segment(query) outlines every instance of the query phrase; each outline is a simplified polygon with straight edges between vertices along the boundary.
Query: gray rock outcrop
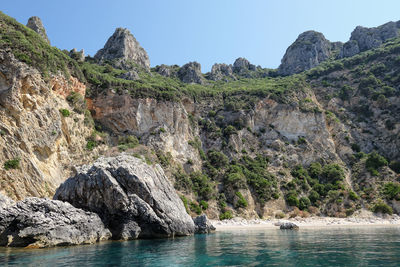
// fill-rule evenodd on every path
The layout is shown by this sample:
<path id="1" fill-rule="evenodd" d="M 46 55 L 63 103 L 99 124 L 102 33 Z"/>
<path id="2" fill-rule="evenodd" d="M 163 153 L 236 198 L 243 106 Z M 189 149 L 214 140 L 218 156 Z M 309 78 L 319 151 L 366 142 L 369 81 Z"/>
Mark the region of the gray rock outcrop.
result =
<path id="1" fill-rule="evenodd" d="M 74 48 L 69 52 L 69 56 L 74 59 L 80 62 L 81 62 L 85 61 L 85 57 L 84 50 L 82 49 L 79 51 L 78 52 L 76 48 Z"/>
<path id="2" fill-rule="evenodd" d="M 50 44 L 50 42 L 47 36 L 46 31 L 40 18 L 36 16 L 34 16 L 29 18 L 26 26 L 31 29 L 37 33 L 49 44 Z"/>
<path id="3" fill-rule="evenodd" d="M 234 75 L 233 74 L 233 70 L 232 65 L 222 64 L 213 64 L 209 78 L 210 79 L 216 81 L 217 81 L 229 78 L 234 79 L 235 79 Z"/>
<path id="4" fill-rule="evenodd" d="M 15 201 L 14 201 L 6 196 L 4 196 L 4 195 L 0 193 L 0 209 L 5 208 L 6 208 L 15 204 Z"/>
<path id="5" fill-rule="evenodd" d="M 291 222 L 282 222 L 284 223 L 280 224 L 280 229 L 283 230 L 298 230 L 299 228 L 300 227 L 296 224 Z"/>
<path id="6" fill-rule="evenodd" d="M 137 71 L 133 69 L 134 70 L 131 70 L 127 72 L 120 75 L 119 78 L 125 79 L 128 80 L 136 80 L 140 79 L 140 78 Z"/>
<path id="7" fill-rule="evenodd" d="M 278 73 L 281 75 L 289 75 L 302 72 L 317 66 L 322 62 L 328 59 L 331 55 L 333 48 L 331 42 L 325 38 L 323 34 L 315 31 L 306 31 L 298 36 L 295 42 L 287 49 L 285 54 L 278 69 Z"/>
<path id="8" fill-rule="evenodd" d="M 179 68 L 179 66 L 177 65 L 170 66 L 163 64 L 161 65 L 157 65 L 154 69 L 156 72 L 165 77 L 176 77 L 177 75 L 177 71 Z"/>
<path id="9" fill-rule="evenodd" d="M 109 38 L 104 47 L 97 52 L 94 57 L 96 59 L 100 62 L 108 61 L 112 61 L 114 66 L 118 68 L 127 69 L 132 69 L 132 63 L 136 64 L 142 67 L 146 70 L 150 70 L 150 63 L 149 58 L 146 51 L 141 47 L 139 43 L 131 33 L 128 29 L 122 28 L 117 28 L 112 36 Z"/>
<path id="10" fill-rule="evenodd" d="M 389 39 L 394 38 L 399 36 L 399 22 L 389 22 L 380 26 L 369 28 L 360 26 L 356 27 L 352 33 L 349 41 L 345 43 L 341 51 L 339 56 L 340 58 L 353 56 L 361 52 L 378 47 L 383 43 Z"/>
<path id="11" fill-rule="evenodd" d="M 355 40 L 351 40 L 347 42 L 343 45 L 343 46 L 340 52 L 339 56 L 340 58 L 349 57 L 353 56 L 361 52 L 360 51 L 358 44 L 359 43 Z"/>
<path id="12" fill-rule="evenodd" d="M 216 229 L 210 222 L 205 214 L 203 214 L 194 218 L 193 219 L 195 226 L 195 233 L 198 234 L 206 234 L 216 230 Z"/>
<path id="13" fill-rule="evenodd" d="M 250 70 L 250 71 L 254 71 L 256 70 L 256 66 L 252 64 L 245 58 L 240 57 L 236 59 L 233 65 L 233 72 L 237 73 L 237 74 L 241 75 Z"/>
<path id="14" fill-rule="evenodd" d="M 197 62 L 189 62 L 181 67 L 178 72 L 178 78 L 185 83 L 191 83 L 204 84 L 204 80 L 203 76 L 201 72 L 201 65 Z"/>
<path id="15" fill-rule="evenodd" d="M 85 166 L 78 170 L 77 175 L 66 180 L 57 190 L 54 198 L 69 202 L 76 207 L 98 213 L 107 227 L 111 230 L 114 239 L 121 239 L 126 240 L 140 238 L 183 236 L 193 234 L 195 229 L 193 221 L 187 213 L 181 200 L 178 196 L 159 165 L 153 166 L 148 165 L 140 159 L 124 154 L 111 158 L 100 158 L 91 166 Z"/>
<path id="16" fill-rule="evenodd" d="M 17 203 L 17 204 L 0 209 L 0 246 L 23 247 L 46 247 L 85 244 L 91 244 L 100 241 L 109 239 L 111 235 L 110 231 L 105 228 L 103 223 L 98 215 L 93 213 L 84 211 L 74 207 L 71 204 L 53 200 L 31 197 Z"/>

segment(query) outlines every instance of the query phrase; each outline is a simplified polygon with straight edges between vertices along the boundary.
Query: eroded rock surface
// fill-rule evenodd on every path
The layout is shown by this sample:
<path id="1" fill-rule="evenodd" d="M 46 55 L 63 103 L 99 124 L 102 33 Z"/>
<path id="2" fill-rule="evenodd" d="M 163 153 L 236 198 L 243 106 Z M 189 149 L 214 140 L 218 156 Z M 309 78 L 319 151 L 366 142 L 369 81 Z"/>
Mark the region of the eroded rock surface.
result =
<path id="1" fill-rule="evenodd" d="M 20 200 L 28 196 L 45 197 L 52 197 L 58 185 L 71 175 L 73 165 L 79 165 L 92 162 L 92 151 L 86 149 L 87 138 L 92 132 L 92 127 L 85 122 L 85 115 L 74 110 L 74 107 L 65 99 L 73 93 L 83 98 L 85 96 L 86 86 L 74 77 L 66 78 L 62 75 L 53 75 L 46 82 L 39 71 L 17 60 L 9 50 L 0 50 L 0 151 L 0 161 L 1 166 L 8 160 L 20 159 L 18 168 L 7 170 L 0 168 L 0 188 L 15 200 Z M 68 118 L 61 115 L 60 109 L 66 109 L 70 111 Z"/>
<path id="2" fill-rule="evenodd" d="M 45 247 L 86 244 L 92 244 L 96 242 L 109 239 L 111 235 L 110 231 L 104 227 L 103 223 L 98 215 L 73 207 L 71 204 L 60 201 L 31 197 L 19 202 L 16 204 L 0 209 L 0 246 L 23 247 Z"/>
<path id="3" fill-rule="evenodd" d="M 389 22 L 378 27 L 366 28 L 368 27 L 357 26 L 351 34 L 350 40 L 344 44 L 339 57 L 350 57 L 367 50 L 375 48 L 379 46 L 383 43 L 389 39 L 394 38 L 399 36 L 399 30 L 400 22 Z"/>
<path id="4" fill-rule="evenodd" d="M 149 58 L 146 51 L 141 47 L 139 43 L 131 33 L 128 29 L 122 28 L 117 28 L 112 36 L 108 40 L 103 48 L 98 51 L 94 57 L 101 62 L 107 61 L 112 61 L 114 66 L 119 68 L 126 69 L 132 69 L 132 63 L 136 64 L 142 67 L 147 70 L 151 69 L 150 68 L 150 63 Z"/>
<path id="5" fill-rule="evenodd" d="M 61 185 L 55 194 L 54 199 L 66 201 L 77 207 L 98 213 L 106 225 L 111 230 L 114 239 L 121 239 L 126 240 L 140 238 L 181 236 L 193 234 L 195 229 L 193 221 L 186 212 L 182 202 L 169 182 L 160 166 L 149 166 L 140 159 L 123 154 L 113 158 L 100 158 L 91 166 L 85 166 L 81 168 L 76 176 L 70 178 Z"/>
<path id="6" fill-rule="evenodd" d="M 236 59 L 233 65 L 233 72 L 237 73 L 240 75 L 241 75 L 250 70 L 250 71 L 254 71 L 256 70 L 256 66 L 252 64 L 245 58 L 240 57 Z"/>
<path id="7" fill-rule="evenodd" d="M 0 193 L 0 209 L 5 208 L 6 208 L 15 204 L 15 201 L 14 201 L 6 196 L 4 196 L 4 195 Z"/>
<path id="8" fill-rule="evenodd" d="M 216 81 L 222 80 L 227 78 L 231 78 L 235 79 L 235 77 L 233 75 L 233 70 L 232 65 L 222 64 L 214 64 L 212 67 L 210 75 L 210 79 Z"/>
<path id="9" fill-rule="evenodd" d="M 179 67 L 178 65 L 174 65 L 170 66 L 169 65 L 161 64 L 162 65 L 157 65 L 154 69 L 156 72 L 165 77 L 176 77 Z"/>
<path id="10" fill-rule="evenodd" d="M 178 76 L 180 80 L 186 83 L 193 83 L 204 84 L 204 80 L 203 76 L 201 72 L 201 66 L 199 63 L 195 62 L 190 62 L 182 66 L 178 72 Z"/>
<path id="11" fill-rule="evenodd" d="M 301 72 L 312 68 L 318 65 L 322 62 L 328 59 L 331 55 L 333 49 L 331 42 L 325 38 L 323 34 L 315 31 L 306 31 L 298 36 L 295 42 L 287 49 L 285 54 L 278 69 L 278 73 L 282 75 L 289 75 Z M 337 46 L 336 42 L 334 46 Z"/>
<path id="12" fill-rule="evenodd" d="M 46 31 L 40 18 L 36 16 L 32 16 L 34 17 L 30 17 L 28 21 L 26 26 L 33 30 L 41 36 L 46 42 L 50 44 L 50 42 L 47 36 Z"/>

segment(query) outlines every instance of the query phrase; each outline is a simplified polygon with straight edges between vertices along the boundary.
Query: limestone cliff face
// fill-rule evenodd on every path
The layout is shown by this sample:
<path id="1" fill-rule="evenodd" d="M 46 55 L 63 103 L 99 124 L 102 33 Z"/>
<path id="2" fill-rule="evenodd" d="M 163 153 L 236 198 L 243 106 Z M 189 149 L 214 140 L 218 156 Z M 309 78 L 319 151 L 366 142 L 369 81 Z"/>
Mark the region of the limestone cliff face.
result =
<path id="1" fill-rule="evenodd" d="M 252 157 L 262 152 L 270 158 L 270 171 L 279 176 L 281 180 L 285 181 L 285 177 L 278 174 L 286 163 L 292 166 L 299 164 L 306 165 L 319 160 L 330 162 L 341 162 L 348 153 L 352 153 L 347 146 L 341 147 L 337 142 L 336 133 L 338 126 L 332 127 L 325 114 L 321 112 L 304 111 L 300 107 L 287 104 L 281 104 L 267 98 L 260 100 L 252 111 L 240 112 L 219 110 L 216 116 L 222 116 L 227 124 L 231 124 L 235 121 L 242 120 L 245 127 L 229 137 L 226 147 L 232 147 L 222 151 L 233 158 L 240 156 L 240 151 L 247 151 Z M 142 143 L 156 150 L 160 150 L 166 153 L 170 153 L 175 161 L 183 165 L 190 159 L 193 163 L 191 171 L 196 170 L 201 170 L 201 160 L 198 150 L 188 143 L 198 138 L 201 142 L 201 148 L 206 152 L 213 149 L 221 150 L 222 140 L 198 125 L 196 121 L 207 120 L 207 114 L 216 107 L 221 106 L 220 99 L 212 99 L 196 102 L 188 98 L 179 103 L 163 101 L 152 99 L 134 99 L 127 95 L 110 92 L 98 96 L 90 101 L 89 108 L 93 110 L 94 118 L 108 129 L 117 134 L 133 134 L 139 136 Z M 264 206 L 260 206 L 252 193 L 247 189 L 242 189 L 241 193 L 248 202 L 248 208 L 239 211 L 241 217 L 255 218 L 259 214 L 272 215 L 277 210 L 284 210 L 286 206 L 284 199 L 271 200 Z M 218 218 L 215 204 L 211 201 L 211 206 L 207 211 L 207 215 L 212 218 Z M 300 145 L 299 140 L 304 140 Z M 315 100 L 315 96 L 309 95 Z"/>
<path id="2" fill-rule="evenodd" d="M 0 51 L 0 129 L 1 133 L 0 142 L 0 161 L 2 166 L 0 170 L 0 191 L 16 199 L 22 199 L 27 196 L 52 196 L 56 187 L 70 175 L 73 164 L 79 164 L 91 160 L 91 156 L 85 151 L 86 139 L 91 133 L 91 127 L 86 126 L 84 122 L 84 115 L 74 112 L 65 99 L 72 91 L 84 95 L 85 86 L 74 78 L 69 81 L 61 75 L 53 76 L 49 81 L 45 81 L 37 70 L 15 60 L 14 56 L 6 51 Z M 6 161 L 19 159 L 19 168 L 6 170 L 3 165 Z M 71 112 L 69 117 L 65 117 L 60 113 L 59 109 L 67 109 Z"/>
<path id="3" fill-rule="evenodd" d="M 90 110 L 93 110 L 93 118 L 98 121 L 113 132 L 119 134 L 124 134 L 129 133 L 139 136 L 144 144 L 148 144 L 157 150 L 160 150 L 166 153 L 171 153 L 172 157 L 180 163 L 185 163 L 189 158 L 201 162 L 195 149 L 187 143 L 194 139 L 197 134 L 196 130 L 192 127 L 189 119 L 190 113 L 194 111 L 195 105 L 191 100 L 187 99 L 180 103 L 161 101 L 154 99 L 134 99 L 127 95 L 120 95 L 110 91 L 107 93 L 99 96 L 88 102 Z"/>
<path id="4" fill-rule="evenodd" d="M 254 124 L 254 129 L 268 129 L 262 136 L 262 141 L 268 151 L 268 146 L 279 153 L 283 153 L 279 150 L 286 150 L 285 154 L 290 164 L 298 164 L 307 165 L 319 159 L 332 160 L 340 160 L 335 150 L 335 145 L 331 135 L 330 130 L 327 126 L 327 122 L 324 114 L 320 113 L 308 112 L 301 111 L 298 107 L 294 107 L 284 104 L 280 104 L 268 99 L 259 102 L 255 109 Z M 286 145 L 286 149 L 284 142 L 296 143 L 300 138 L 304 138 L 305 142 L 304 146 L 297 147 L 292 145 Z"/>

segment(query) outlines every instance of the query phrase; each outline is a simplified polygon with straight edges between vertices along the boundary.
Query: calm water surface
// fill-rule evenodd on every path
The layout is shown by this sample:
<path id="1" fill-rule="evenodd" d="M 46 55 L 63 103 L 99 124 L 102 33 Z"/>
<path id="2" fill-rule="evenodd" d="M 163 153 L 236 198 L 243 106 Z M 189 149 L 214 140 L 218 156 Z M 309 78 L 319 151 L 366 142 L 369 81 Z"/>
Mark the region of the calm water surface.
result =
<path id="1" fill-rule="evenodd" d="M 303 229 L 296 231 L 282 231 L 278 229 L 260 230 L 239 230 L 219 232 L 214 234 L 163 240 L 141 240 L 125 242 L 108 242 L 95 245 L 61 248 L 27 250 L 21 249 L 0 249 L 0 266 L 145 266 L 287 266 L 400 266 L 400 227 L 376 228 L 321 229 L 317 230 Z"/>

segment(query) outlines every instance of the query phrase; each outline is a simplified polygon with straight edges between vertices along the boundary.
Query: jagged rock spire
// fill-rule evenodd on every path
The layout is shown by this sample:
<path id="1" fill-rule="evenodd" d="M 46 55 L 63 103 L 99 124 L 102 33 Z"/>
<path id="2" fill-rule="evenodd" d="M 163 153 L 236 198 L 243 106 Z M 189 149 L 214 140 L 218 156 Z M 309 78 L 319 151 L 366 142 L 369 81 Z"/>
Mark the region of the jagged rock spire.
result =
<path id="1" fill-rule="evenodd" d="M 117 28 L 112 36 L 108 40 L 103 48 L 98 51 L 94 57 L 101 62 L 107 60 L 115 61 L 114 64 L 117 67 L 125 69 L 130 69 L 129 63 L 134 63 L 148 70 L 150 69 L 150 63 L 149 58 L 146 51 L 141 47 L 139 43 L 131 33 L 128 29 L 122 28 Z"/>
<path id="2" fill-rule="evenodd" d="M 41 36 L 46 42 L 50 44 L 50 42 L 47 36 L 46 31 L 40 18 L 36 16 L 32 16 L 34 17 L 30 17 L 28 21 L 26 26 L 33 30 Z"/>

